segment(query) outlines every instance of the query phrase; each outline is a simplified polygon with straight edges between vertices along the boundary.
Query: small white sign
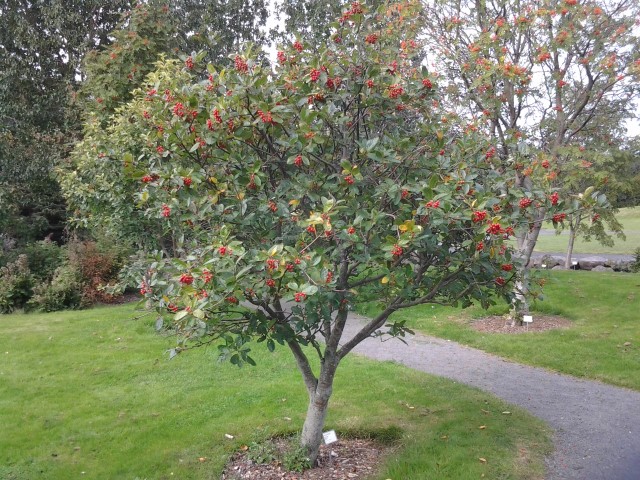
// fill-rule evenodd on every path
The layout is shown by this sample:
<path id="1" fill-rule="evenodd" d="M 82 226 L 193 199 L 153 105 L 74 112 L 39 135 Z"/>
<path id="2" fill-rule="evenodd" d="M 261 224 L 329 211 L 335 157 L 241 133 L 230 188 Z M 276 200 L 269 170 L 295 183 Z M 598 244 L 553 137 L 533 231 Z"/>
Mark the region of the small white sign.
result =
<path id="1" fill-rule="evenodd" d="M 338 441 L 338 439 L 335 431 L 331 430 L 323 433 L 323 437 L 325 445 L 326 444 L 330 444 Z"/>
<path id="2" fill-rule="evenodd" d="M 578 265 L 578 261 L 574 260 L 572 261 L 572 265 Z"/>
<path id="3" fill-rule="evenodd" d="M 541 266 L 543 269 L 547 268 L 547 265 L 546 264 L 542 264 Z"/>
<path id="4" fill-rule="evenodd" d="M 533 317 L 529 315 L 524 315 L 523 318 L 523 322 L 526 323 L 532 323 L 533 321 Z"/>

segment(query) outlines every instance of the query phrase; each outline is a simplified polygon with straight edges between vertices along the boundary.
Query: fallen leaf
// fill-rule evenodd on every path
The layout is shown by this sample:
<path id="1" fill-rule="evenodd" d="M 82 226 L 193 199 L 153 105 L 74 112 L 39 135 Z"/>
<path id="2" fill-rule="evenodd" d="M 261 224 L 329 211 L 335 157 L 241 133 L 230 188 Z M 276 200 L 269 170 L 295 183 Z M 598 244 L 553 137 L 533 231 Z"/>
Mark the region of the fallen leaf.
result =
<path id="1" fill-rule="evenodd" d="M 482 463 L 487 463 L 487 460 L 485 458 L 479 457 L 478 460 Z"/>
<path id="2" fill-rule="evenodd" d="M 234 437 L 234 436 L 229 434 L 225 434 L 225 438 L 229 439 L 233 439 Z"/>
<path id="3" fill-rule="evenodd" d="M 486 429 L 486 427 L 487 426 L 483 425 L 478 428 L 482 430 Z"/>
<path id="4" fill-rule="evenodd" d="M 502 414 L 509 415 L 512 413 L 509 411 L 503 411 Z"/>
<path id="5" fill-rule="evenodd" d="M 206 461 L 206 457 L 199 457 L 199 462 L 201 462 L 202 463 Z"/>

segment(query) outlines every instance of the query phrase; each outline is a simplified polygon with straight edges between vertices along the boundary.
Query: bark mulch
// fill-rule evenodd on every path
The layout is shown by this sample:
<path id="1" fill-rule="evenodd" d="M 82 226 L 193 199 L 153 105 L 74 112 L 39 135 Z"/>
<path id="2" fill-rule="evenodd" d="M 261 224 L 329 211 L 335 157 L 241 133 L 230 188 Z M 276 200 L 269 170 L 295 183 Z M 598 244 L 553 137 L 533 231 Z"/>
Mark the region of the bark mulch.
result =
<path id="1" fill-rule="evenodd" d="M 392 448 L 370 440 L 350 439 L 341 439 L 337 442 L 321 446 L 318 460 L 319 466 L 305 471 L 303 473 L 289 472 L 278 462 L 266 464 L 256 464 L 249 460 L 245 452 L 238 453 L 231 458 L 222 476 L 222 480 L 342 480 L 363 479 L 373 474 Z M 279 448 L 286 448 L 286 440 L 274 441 Z"/>
<path id="2" fill-rule="evenodd" d="M 491 316 L 475 320 L 469 325 L 476 331 L 488 333 L 521 334 L 532 332 L 541 332 L 556 329 L 566 329 L 571 327 L 572 323 L 570 320 L 559 316 L 552 315 L 532 314 L 533 318 L 533 322 L 524 326 L 516 325 L 512 325 L 511 320 L 503 316 Z"/>

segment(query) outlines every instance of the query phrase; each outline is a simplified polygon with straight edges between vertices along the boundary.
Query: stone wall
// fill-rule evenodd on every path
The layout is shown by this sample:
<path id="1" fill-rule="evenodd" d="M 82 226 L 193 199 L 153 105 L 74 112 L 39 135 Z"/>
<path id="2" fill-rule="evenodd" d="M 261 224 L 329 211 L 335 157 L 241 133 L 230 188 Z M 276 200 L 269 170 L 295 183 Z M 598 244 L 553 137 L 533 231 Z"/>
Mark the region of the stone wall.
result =
<path id="1" fill-rule="evenodd" d="M 577 263 L 570 269 L 581 270 L 606 271 L 627 272 L 631 272 L 631 267 L 634 262 L 633 260 L 622 260 L 610 259 L 605 256 L 596 256 L 594 255 L 573 260 Z M 565 269 L 565 257 L 561 255 L 546 255 L 538 257 L 532 258 L 531 262 L 533 267 L 538 268 L 555 269 L 553 270 Z"/>

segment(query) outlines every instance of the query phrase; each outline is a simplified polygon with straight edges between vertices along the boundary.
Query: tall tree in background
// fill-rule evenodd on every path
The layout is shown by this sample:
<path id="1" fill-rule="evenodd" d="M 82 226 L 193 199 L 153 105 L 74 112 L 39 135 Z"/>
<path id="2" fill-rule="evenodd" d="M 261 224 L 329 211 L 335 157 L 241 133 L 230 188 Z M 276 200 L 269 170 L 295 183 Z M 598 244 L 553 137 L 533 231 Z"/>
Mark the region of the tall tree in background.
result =
<path id="1" fill-rule="evenodd" d="M 494 138 L 496 153 L 503 163 L 517 166 L 512 186 L 523 190 L 524 200 L 519 206 L 530 218 L 530 226 L 517 232 L 518 249 L 524 265 L 521 288 L 526 291 L 526 270 L 544 220 L 550 220 L 547 209 L 539 200 L 563 184 L 558 172 L 571 175 L 570 169 L 564 168 L 571 161 L 574 148 L 582 146 L 579 139 L 594 123 L 607 129 L 607 134 L 614 135 L 615 127 L 610 121 L 632 116 L 630 99 L 638 93 L 637 73 L 640 42 L 633 29 L 640 10 L 640 5 L 634 0 L 595 1 L 561 0 L 523 1 L 509 0 L 429 0 L 424 2 L 427 7 L 427 38 L 433 52 L 432 62 L 441 69 L 447 86 L 449 106 L 459 114 L 474 119 L 484 118 L 484 129 Z M 593 207 L 601 198 L 582 195 L 584 207 Z M 536 175 L 534 170 L 542 165 L 545 175 Z M 521 312 L 526 310 L 526 299 L 521 297 Z M 555 203 L 564 200 L 555 196 Z"/>
<path id="2" fill-rule="evenodd" d="M 50 234 L 60 236 L 65 218 L 65 205 L 51 171 L 54 162 L 65 154 L 73 137 L 74 115 L 69 112 L 68 103 L 81 78 L 79 68 L 84 52 L 109 42 L 108 34 L 115 26 L 122 12 L 128 8 L 130 2 L 122 0 L 107 2 L 92 0 L 73 2 L 61 0 L 40 1 L 24 0 L 0 0 L 0 120 L 0 229 L 6 237 L 25 242 Z"/>

